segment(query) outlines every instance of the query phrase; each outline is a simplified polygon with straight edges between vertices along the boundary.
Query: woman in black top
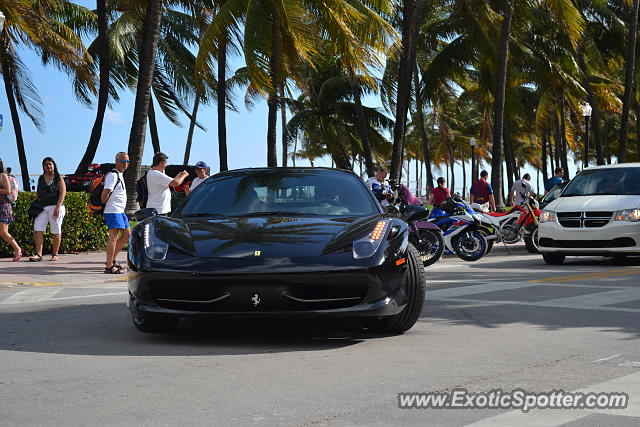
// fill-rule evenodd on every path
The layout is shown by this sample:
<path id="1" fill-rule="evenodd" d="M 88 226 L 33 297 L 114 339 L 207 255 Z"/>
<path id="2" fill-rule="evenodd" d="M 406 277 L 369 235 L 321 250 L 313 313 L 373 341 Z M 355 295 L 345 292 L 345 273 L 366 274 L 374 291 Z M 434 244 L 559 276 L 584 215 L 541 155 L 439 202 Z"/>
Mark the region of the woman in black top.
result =
<path id="1" fill-rule="evenodd" d="M 61 243 L 61 232 L 62 222 L 66 211 L 63 204 L 66 193 L 66 186 L 62 177 L 59 173 L 55 161 L 50 157 L 46 157 L 42 163 L 44 173 L 39 178 L 37 188 L 36 199 L 44 209 L 36 218 L 34 224 L 35 242 L 36 254 L 30 257 L 30 261 L 42 261 L 43 238 L 47 225 L 50 225 L 53 238 L 53 249 L 51 261 L 57 261 L 59 248 Z"/>

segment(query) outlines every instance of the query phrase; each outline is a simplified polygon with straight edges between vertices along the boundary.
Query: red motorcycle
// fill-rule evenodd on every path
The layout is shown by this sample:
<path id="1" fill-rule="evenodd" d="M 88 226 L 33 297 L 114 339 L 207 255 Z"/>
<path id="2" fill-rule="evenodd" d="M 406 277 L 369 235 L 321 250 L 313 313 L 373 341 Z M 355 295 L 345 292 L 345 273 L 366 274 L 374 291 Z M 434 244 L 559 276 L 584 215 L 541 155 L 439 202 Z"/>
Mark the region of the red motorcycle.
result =
<path id="1" fill-rule="evenodd" d="M 537 203 L 534 198 L 530 197 L 524 204 L 513 207 L 502 213 L 492 213 L 480 212 L 482 216 L 481 224 L 480 228 L 484 233 L 491 246 L 493 242 L 502 242 L 506 244 L 514 244 L 523 239 L 525 243 L 527 250 L 532 253 L 538 253 L 538 220 L 541 210 L 537 207 Z"/>

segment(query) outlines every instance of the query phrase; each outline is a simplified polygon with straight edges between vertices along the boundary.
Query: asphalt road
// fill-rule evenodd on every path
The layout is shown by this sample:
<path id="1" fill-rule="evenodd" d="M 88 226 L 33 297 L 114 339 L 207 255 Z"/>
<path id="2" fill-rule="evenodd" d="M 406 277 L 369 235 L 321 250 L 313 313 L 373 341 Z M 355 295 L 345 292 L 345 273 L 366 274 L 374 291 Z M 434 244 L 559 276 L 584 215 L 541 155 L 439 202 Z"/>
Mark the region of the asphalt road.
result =
<path id="1" fill-rule="evenodd" d="M 0 287 L 0 422 L 4 425 L 256 425 L 333 426 L 356 425 L 522 425 L 640 425 L 640 261 L 614 262 L 600 258 L 569 259 L 564 266 L 546 266 L 540 258 L 518 249 L 511 254 L 493 254 L 478 262 L 468 263 L 449 258 L 428 269 L 428 294 L 423 314 L 415 328 L 401 336 L 371 336 L 352 323 L 329 321 L 247 321 L 183 322 L 174 333 L 155 335 L 139 333 L 132 327 L 125 304 L 126 286 L 124 282 L 66 283 L 62 286 Z M 631 399 L 626 410 L 599 410 L 538 409 L 533 411 L 482 409 L 399 409 L 398 392 L 450 391 L 457 388 L 479 391 L 523 389 L 529 391 L 574 390 L 627 392 Z"/>

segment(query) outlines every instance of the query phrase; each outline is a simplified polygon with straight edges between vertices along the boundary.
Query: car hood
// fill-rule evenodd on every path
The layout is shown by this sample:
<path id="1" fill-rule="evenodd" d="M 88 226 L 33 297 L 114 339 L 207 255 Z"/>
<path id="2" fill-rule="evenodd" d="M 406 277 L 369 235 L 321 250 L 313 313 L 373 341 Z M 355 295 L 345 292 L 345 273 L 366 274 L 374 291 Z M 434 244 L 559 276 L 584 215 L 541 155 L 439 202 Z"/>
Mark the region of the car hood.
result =
<path id="1" fill-rule="evenodd" d="M 615 195 L 595 195 L 593 196 L 583 196 L 561 197 L 550 203 L 545 209 L 560 212 L 603 211 L 616 211 L 626 209 L 634 209 L 640 207 L 640 196 L 634 195 L 617 196 Z"/>
<path id="2" fill-rule="evenodd" d="M 155 233 L 159 239 L 168 243 L 178 250 L 193 256 L 202 257 L 240 258 L 258 256 L 265 258 L 302 257 L 317 256 L 345 247 L 355 240 L 368 234 L 383 215 L 378 214 L 368 217 L 333 217 L 270 216 L 262 217 L 253 216 L 226 218 L 187 218 L 155 217 Z"/>

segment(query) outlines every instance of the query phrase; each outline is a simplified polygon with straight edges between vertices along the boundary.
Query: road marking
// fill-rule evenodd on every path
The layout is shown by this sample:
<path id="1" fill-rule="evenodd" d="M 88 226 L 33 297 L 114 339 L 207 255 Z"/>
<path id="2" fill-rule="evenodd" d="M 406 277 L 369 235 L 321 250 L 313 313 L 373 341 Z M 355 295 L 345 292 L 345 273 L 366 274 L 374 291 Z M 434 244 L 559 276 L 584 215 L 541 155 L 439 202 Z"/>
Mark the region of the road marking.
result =
<path id="1" fill-rule="evenodd" d="M 546 302 L 531 302 L 508 300 L 482 300 L 466 298 L 435 298 L 429 295 L 426 299 L 430 301 L 453 302 L 465 303 L 472 304 L 476 307 L 480 307 L 488 305 L 514 305 L 538 307 L 557 308 L 579 309 L 584 310 L 611 311 L 616 312 L 640 313 L 640 309 L 621 307 L 593 306 L 587 306 L 563 304 L 557 304 Z"/>
<path id="2" fill-rule="evenodd" d="M 529 282 L 539 283 L 540 282 L 560 282 L 578 280 L 583 280 L 595 278 L 606 277 L 611 277 L 615 276 L 640 273 L 640 269 L 626 269 L 622 270 L 615 270 L 581 274 L 577 275 L 563 276 L 558 276 L 541 279 L 529 280 Z"/>
<path id="3" fill-rule="evenodd" d="M 46 301 L 50 299 L 63 289 L 59 287 L 51 287 L 53 288 L 39 289 L 27 289 L 19 291 L 11 295 L 7 298 L 1 303 L 3 305 L 20 304 L 37 302 Z"/>
<path id="4" fill-rule="evenodd" d="M 576 390 L 576 392 L 588 393 L 617 392 L 623 392 L 629 395 L 628 405 L 626 409 L 613 410 L 599 409 L 534 409 L 525 414 L 519 408 L 496 416 L 490 417 L 468 425 L 475 427 L 525 426 L 560 425 L 586 417 L 593 414 L 603 414 L 630 417 L 640 417 L 640 372 L 607 381 L 584 388 Z M 634 423 L 630 419 L 630 424 Z"/>
<path id="5" fill-rule="evenodd" d="M 592 361 L 592 363 L 597 363 L 610 360 L 618 357 L 622 355 L 623 354 L 618 354 L 614 355 L 607 357 L 595 360 L 596 361 Z"/>
<path id="6" fill-rule="evenodd" d="M 531 283 L 497 282 L 490 283 L 484 283 L 475 285 L 463 286 L 427 291 L 429 297 L 428 299 L 448 298 L 485 293 L 495 291 L 499 291 L 516 289 L 532 287 L 537 285 Z"/>
<path id="7" fill-rule="evenodd" d="M 79 299 L 88 298 L 99 297 L 115 295 L 123 295 L 128 294 L 128 290 L 123 292 L 115 292 L 99 294 L 84 295 L 78 296 L 74 296 L 55 298 L 51 298 L 50 301 L 55 301 L 68 300 Z"/>

